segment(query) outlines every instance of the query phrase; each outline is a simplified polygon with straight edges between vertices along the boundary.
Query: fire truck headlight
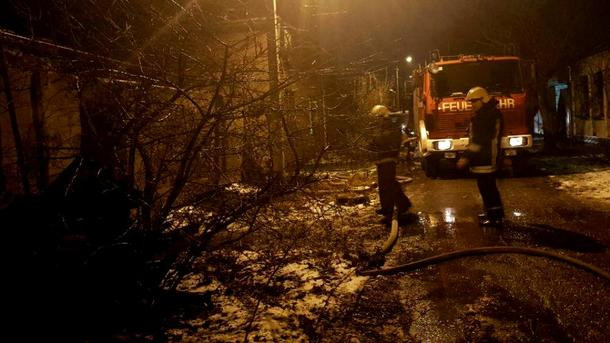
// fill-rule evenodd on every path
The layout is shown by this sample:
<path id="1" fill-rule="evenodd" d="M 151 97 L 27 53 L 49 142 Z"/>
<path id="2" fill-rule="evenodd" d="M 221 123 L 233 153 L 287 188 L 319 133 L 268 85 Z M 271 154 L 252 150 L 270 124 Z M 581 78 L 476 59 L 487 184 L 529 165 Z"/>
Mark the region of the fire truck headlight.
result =
<path id="1" fill-rule="evenodd" d="M 436 150 L 448 150 L 452 147 L 452 143 L 451 140 L 439 140 L 434 143 L 435 145 Z"/>
<path id="2" fill-rule="evenodd" d="M 527 138 L 523 137 L 510 137 L 509 140 L 509 145 L 512 147 L 522 146 L 527 144 Z"/>

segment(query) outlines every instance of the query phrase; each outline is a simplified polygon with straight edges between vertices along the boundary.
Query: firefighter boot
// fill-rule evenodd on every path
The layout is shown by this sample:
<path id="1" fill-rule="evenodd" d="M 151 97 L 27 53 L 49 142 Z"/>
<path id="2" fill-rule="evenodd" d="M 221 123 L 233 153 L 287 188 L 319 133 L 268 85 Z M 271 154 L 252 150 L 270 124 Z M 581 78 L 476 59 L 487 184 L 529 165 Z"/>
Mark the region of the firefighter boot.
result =
<path id="1" fill-rule="evenodd" d="M 486 211 L 483 215 L 479 214 L 479 221 L 480 225 L 485 226 L 489 226 L 501 228 L 503 224 L 504 212 L 502 207 L 495 207 Z"/>
<path id="2" fill-rule="evenodd" d="M 480 225 L 484 226 L 488 226 L 492 227 L 501 228 L 503 225 L 503 218 L 486 218 L 484 219 L 479 221 Z"/>
<path id="3" fill-rule="evenodd" d="M 399 213 L 397 217 L 398 223 L 401 225 L 405 225 L 413 223 L 417 221 L 418 217 L 418 215 L 414 213 L 406 211 Z"/>
<path id="4" fill-rule="evenodd" d="M 390 216 L 392 215 L 392 211 L 390 208 L 390 210 L 382 208 L 378 209 L 374 212 L 378 215 L 386 216 Z"/>
<path id="5" fill-rule="evenodd" d="M 389 227 L 389 225 L 390 227 L 392 222 L 392 218 L 391 214 L 389 215 L 384 215 L 383 218 L 378 221 L 378 223 L 382 224 Z"/>

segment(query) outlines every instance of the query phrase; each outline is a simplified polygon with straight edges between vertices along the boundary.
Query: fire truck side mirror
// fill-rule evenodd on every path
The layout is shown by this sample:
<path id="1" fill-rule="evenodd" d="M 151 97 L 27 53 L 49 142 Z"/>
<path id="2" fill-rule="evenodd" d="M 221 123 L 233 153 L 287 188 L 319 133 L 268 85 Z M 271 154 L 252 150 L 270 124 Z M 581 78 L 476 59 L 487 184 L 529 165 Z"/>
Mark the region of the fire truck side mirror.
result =
<path id="1" fill-rule="evenodd" d="M 440 60 L 440 51 L 437 49 L 435 49 L 430 52 L 430 56 L 431 62 L 436 62 Z"/>

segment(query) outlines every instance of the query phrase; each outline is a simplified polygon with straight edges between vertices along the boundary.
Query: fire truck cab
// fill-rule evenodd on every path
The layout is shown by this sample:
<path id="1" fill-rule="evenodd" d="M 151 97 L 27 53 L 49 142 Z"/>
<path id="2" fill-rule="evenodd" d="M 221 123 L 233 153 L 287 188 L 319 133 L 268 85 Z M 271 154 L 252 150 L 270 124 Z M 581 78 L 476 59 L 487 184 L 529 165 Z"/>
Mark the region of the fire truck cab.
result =
<path id="1" fill-rule="evenodd" d="M 422 166 L 427 176 L 435 178 L 444 167 L 455 167 L 455 163 L 464 152 L 469 142 L 468 132 L 470 117 L 474 114 L 470 103 L 464 100 L 469 89 L 476 86 L 484 87 L 498 102 L 498 107 L 502 113 L 504 122 L 501 143 L 503 165 L 512 170 L 523 166 L 527 152 L 533 145 L 531 119 L 526 110 L 526 104 L 529 99 L 524 85 L 521 60 L 515 56 L 497 56 L 461 55 L 452 57 L 442 57 L 438 60 L 415 70 L 412 76 L 414 84 L 413 93 L 413 122 L 418 139 L 419 148 L 422 158 Z"/>

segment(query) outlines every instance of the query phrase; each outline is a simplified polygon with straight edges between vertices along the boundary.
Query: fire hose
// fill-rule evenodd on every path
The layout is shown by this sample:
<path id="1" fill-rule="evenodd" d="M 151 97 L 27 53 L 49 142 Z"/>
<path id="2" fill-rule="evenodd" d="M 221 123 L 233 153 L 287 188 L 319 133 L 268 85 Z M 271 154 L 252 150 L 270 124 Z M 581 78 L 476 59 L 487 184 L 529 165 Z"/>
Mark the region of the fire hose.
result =
<path id="1" fill-rule="evenodd" d="M 574 258 L 538 249 L 522 247 L 502 246 L 491 246 L 487 247 L 483 247 L 466 249 L 445 253 L 400 265 L 392 267 L 359 271 L 358 274 L 365 276 L 389 275 L 416 270 L 432 265 L 451 260 L 471 256 L 475 256 L 495 254 L 520 254 L 534 256 L 545 257 L 568 263 L 610 281 L 610 274 L 604 270 L 582 261 Z M 392 231 L 382 250 L 388 252 L 396 242 L 398 230 L 398 226 L 393 220 L 392 225 Z M 394 227 L 396 225 L 396 237 L 393 237 Z"/>
<path id="2" fill-rule="evenodd" d="M 397 241 L 398 237 L 398 222 L 396 218 L 392 220 L 390 233 L 380 250 L 378 250 L 373 254 L 366 257 L 366 259 L 368 262 L 368 266 L 369 268 L 381 266 L 385 263 L 385 256 L 390 252 Z"/>
<path id="3" fill-rule="evenodd" d="M 379 252 L 379 254 L 385 255 L 391 251 L 397 240 L 398 236 L 398 222 L 396 218 L 392 219 L 390 235 Z"/>

